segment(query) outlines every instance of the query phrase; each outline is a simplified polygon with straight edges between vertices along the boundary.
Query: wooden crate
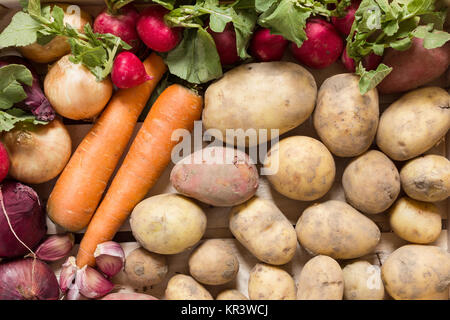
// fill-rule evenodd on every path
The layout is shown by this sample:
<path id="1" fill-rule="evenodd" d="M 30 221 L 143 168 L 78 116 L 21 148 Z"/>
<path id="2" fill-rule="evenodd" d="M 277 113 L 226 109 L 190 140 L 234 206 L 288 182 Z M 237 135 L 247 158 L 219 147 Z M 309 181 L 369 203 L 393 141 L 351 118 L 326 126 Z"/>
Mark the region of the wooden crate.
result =
<path id="1" fill-rule="evenodd" d="M 226 288 L 236 288 L 246 295 L 249 270 L 257 263 L 257 259 L 238 243 L 233 237 L 228 227 L 228 217 L 230 208 L 218 208 L 201 204 L 207 215 L 208 220 L 206 233 L 203 238 L 222 238 L 229 242 L 239 259 L 240 263 L 240 270 L 235 281 L 221 286 L 205 286 L 214 296 Z M 381 265 L 390 253 L 407 242 L 401 239 L 392 233 L 386 212 L 375 215 L 368 215 L 378 226 L 382 232 L 381 240 L 373 253 L 361 258 L 377 265 Z M 163 283 L 149 288 L 135 288 L 129 285 L 125 276 L 122 272 L 113 279 L 118 286 L 117 291 L 136 291 L 151 294 L 159 298 L 163 298 L 166 285 L 169 278 L 176 273 L 188 274 L 187 262 L 191 249 L 180 254 L 168 256 L 169 268 L 169 275 Z M 265 177 L 261 177 L 257 195 L 275 202 L 294 226 L 303 210 L 312 203 L 288 199 L 277 192 L 271 187 Z M 335 157 L 337 167 L 336 180 L 331 190 L 322 198 L 314 202 L 324 201 L 331 199 L 345 200 L 340 180 L 344 169 L 350 159 Z M 450 200 L 438 202 L 442 218 L 443 229 L 439 238 L 434 244 L 441 247 L 450 252 L 450 237 L 448 229 L 448 223 Z M 302 267 L 311 257 L 305 250 L 298 246 L 296 254 L 292 261 L 281 267 L 292 275 L 297 280 Z M 18 0 L 2 0 L 0 7 L 0 30 L 9 23 L 10 19 L 18 7 Z M 115 240 L 121 243 L 127 253 L 139 246 L 133 239 L 128 221 L 126 222 L 116 236 Z M 67 124 L 72 140 L 74 150 L 91 127 L 91 123 Z M 169 181 L 169 176 L 173 163 L 165 171 L 153 189 L 149 192 L 148 196 L 175 191 Z M 310 70 L 315 77 L 318 87 L 327 78 L 334 74 L 347 72 L 339 63 L 323 70 Z M 57 2 L 78 3 L 87 11 L 94 15 L 103 9 L 102 0 L 61 0 Z M 313 128 L 311 118 L 303 124 L 280 138 L 295 135 L 307 135 L 318 138 Z M 427 153 L 443 155 L 450 159 L 450 132 L 445 140 L 439 143 Z M 55 182 L 53 180 L 47 183 L 33 186 L 45 203 Z M 400 95 L 386 95 L 380 97 L 380 106 L 381 112 Z M 444 76 L 430 84 L 446 88 L 450 86 L 449 79 Z M 48 220 L 48 233 L 53 234 L 65 231 Z M 54 269 L 58 274 L 61 262 L 51 264 Z M 76 234 L 77 244 L 81 239 L 83 232 Z M 350 261 L 339 261 L 343 266 Z M 77 245 L 72 252 L 76 255 Z M 140 128 L 138 123 L 135 132 Z M 290 60 L 289 55 L 284 58 Z M 401 163 L 397 163 L 400 169 Z"/>

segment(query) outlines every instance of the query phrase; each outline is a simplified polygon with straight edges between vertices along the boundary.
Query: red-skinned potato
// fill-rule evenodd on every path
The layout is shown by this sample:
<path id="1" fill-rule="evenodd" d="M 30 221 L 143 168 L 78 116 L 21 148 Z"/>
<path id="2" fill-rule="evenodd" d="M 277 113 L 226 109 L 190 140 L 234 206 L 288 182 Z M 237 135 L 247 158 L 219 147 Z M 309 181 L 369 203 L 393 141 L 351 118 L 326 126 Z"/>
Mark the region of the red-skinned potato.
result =
<path id="1" fill-rule="evenodd" d="M 417 88 L 441 76 L 446 71 L 450 64 L 450 42 L 439 48 L 431 49 L 425 49 L 423 46 L 423 39 L 414 38 L 411 48 L 405 51 L 399 51 L 389 48 L 384 55 L 383 63 L 393 68 L 392 72 L 377 86 L 379 92 L 385 94 L 402 92 Z"/>

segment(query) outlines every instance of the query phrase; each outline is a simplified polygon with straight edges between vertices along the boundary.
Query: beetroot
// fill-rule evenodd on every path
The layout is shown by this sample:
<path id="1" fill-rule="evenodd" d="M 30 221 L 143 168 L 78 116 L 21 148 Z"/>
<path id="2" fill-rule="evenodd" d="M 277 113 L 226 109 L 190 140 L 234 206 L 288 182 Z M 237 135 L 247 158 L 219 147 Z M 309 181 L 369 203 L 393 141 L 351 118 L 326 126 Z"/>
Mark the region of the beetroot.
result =
<path id="1" fill-rule="evenodd" d="M 4 145 L 0 141 L 0 182 L 4 180 L 7 175 L 9 170 L 10 164 L 9 156 L 6 149 Z"/>
<path id="2" fill-rule="evenodd" d="M 382 61 L 382 57 L 377 55 L 376 54 L 372 52 L 371 54 L 367 56 L 362 59 L 362 63 L 364 67 L 367 71 L 374 70 L 376 69 L 381 62 Z M 345 48 L 342 54 L 341 59 L 342 62 L 347 70 L 351 72 L 355 72 L 356 69 L 355 62 L 352 58 L 349 57 Z"/>
<path id="3" fill-rule="evenodd" d="M 206 30 L 210 33 L 214 40 L 220 59 L 222 65 L 228 65 L 236 63 L 240 59 L 237 52 L 236 38 L 236 34 L 233 25 L 230 23 L 228 23 L 223 31 L 219 33 L 213 31 L 209 28 Z"/>
<path id="4" fill-rule="evenodd" d="M 312 19 L 307 22 L 305 30 L 308 39 L 304 41 L 301 47 L 298 47 L 295 43 L 291 43 L 291 51 L 294 57 L 300 62 L 312 68 L 320 69 L 328 66 L 335 62 L 340 56 L 343 50 L 344 44 L 342 39 L 332 24 L 320 19 Z"/>
<path id="5" fill-rule="evenodd" d="M 164 16 L 170 11 L 159 5 L 151 5 L 144 9 L 141 13 L 137 22 L 137 31 L 140 38 L 149 48 L 158 52 L 167 52 L 175 48 L 180 41 L 182 36 L 181 34 L 182 28 L 177 27 L 173 28 L 169 27 L 164 20 Z"/>
<path id="6" fill-rule="evenodd" d="M 130 4 L 120 9 L 120 15 L 113 15 L 107 12 L 107 9 L 98 15 L 94 22 L 93 29 L 94 27 L 94 32 L 103 34 L 110 33 L 120 38 L 132 47 L 132 51 L 137 51 L 140 44 L 140 40 L 136 28 L 136 24 L 139 17 L 139 14 L 133 5 Z"/>
<path id="7" fill-rule="evenodd" d="M 115 59 L 111 75 L 111 78 L 114 84 L 119 88 L 130 88 L 138 85 L 143 83 L 148 80 L 153 79 L 146 72 L 145 68 L 143 64 L 136 55 L 130 52 L 121 52 Z"/>
<path id="8" fill-rule="evenodd" d="M 332 17 L 331 20 L 336 29 L 345 36 L 348 36 L 350 33 L 352 25 L 355 19 L 355 13 L 359 7 L 361 0 L 352 1 L 352 2 L 350 6 L 346 8 L 347 13 L 344 17 L 340 18 L 336 17 Z"/>
<path id="9" fill-rule="evenodd" d="M 11 181 L 7 181 L 2 183 L 0 190 L 0 202 L 3 202 L 4 207 L 10 223 L 17 237 L 31 249 L 33 249 L 39 243 L 46 233 L 46 224 L 45 215 L 37 194 L 32 188 L 18 182 Z M 0 209 L 0 257 L 9 258 L 20 256 L 30 252 L 16 239 L 10 228 L 3 209 Z"/>
<path id="10" fill-rule="evenodd" d="M 271 34 L 269 29 L 258 29 L 254 34 L 250 44 L 250 49 L 252 56 L 256 58 L 259 61 L 269 62 L 270 61 L 278 61 L 282 59 L 285 50 L 289 42 L 280 35 L 275 35 Z"/>

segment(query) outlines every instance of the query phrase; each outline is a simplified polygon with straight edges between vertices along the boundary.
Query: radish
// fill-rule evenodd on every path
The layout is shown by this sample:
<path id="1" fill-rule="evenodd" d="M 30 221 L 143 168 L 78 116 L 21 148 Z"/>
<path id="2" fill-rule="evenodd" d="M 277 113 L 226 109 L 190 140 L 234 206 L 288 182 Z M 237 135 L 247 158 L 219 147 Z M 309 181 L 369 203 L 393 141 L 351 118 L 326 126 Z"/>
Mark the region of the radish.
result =
<path id="1" fill-rule="evenodd" d="M 301 47 L 298 47 L 295 43 L 291 43 L 291 51 L 294 57 L 300 62 L 312 68 L 320 69 L 328 66 L 335 62 L 340 56 L 343 50 L 344 44 L 342 39 L 332 24 L 320 19 L 312 19 L 307 22 L 305 30 L 308 39 L 304 41 Z"/>
<path id="2" fill-rule="evenodd" d="M 340 18 L 336 17 L 332 17 L 331 20 L 336 29 L 345 36 L 348 36 L 350 33 L 352 25 L 355 19 L 355 13 L 359 7 L 361 0 L 352 1 L 352 2 L 350 6 L 346 8 L 347 13 L 344 17 Z"/>
<path id="3" fill-rule="evenodd" d="M 236 34 L 234 28 L 231 23 L 228 23 L 223 31 L 219 33 L 213 31 L 209 28 L 206 30 L 210 33 L 214 40 L 220 59 L 222 65 L 228 65 L 236 63 L 240 59 L 237 52 L 236 38 Z"/>
<path id="4" fill-rule="evenodd" d="M 10 165 L 10 162 L 8 153 L 4 145 L 0 141 L 0 182 L 2 182 L 4 180 L 8 173 Z"/>
<path id="5" fill-rule="evenodd" d="M 137 22 L 137 31 L 140 38 L 149 48 L 158 52 L 167 52 L 175 48 L 180 41 L 182 36 L 181 34 L 182 28 L 178 27 L 172 28 L 167 25 L 164 20 L 164 16 L 170 11 L 159 5 L 151 5 L 144 9 L 141 13 Z"/>
<path id="6" fill-rule="evenodd" d="M 130 52 L 122 52 L 116 57 L 114 62 L 112 71 L 111 76 L 113 83 L 119 88 L 130 88 L 136 86 L 145 82 L 153 78 L 147 74 L 145 68 L 143 64 L 137 56 Z"/>
<path id="7" fill-rule="evenodd" d="M 374 70 L 378 67 L 382 60 L 382 56 L 379 56 L 372 52 L 371 54 L 367 56 L 362 59 L 362 63 L 364 67 L 367 71 Z M 355 72 L 356 69 L 355 62 L 351 57 L 349 57 L 345 48 L 342 54 L 341 60 L 347 70 L 351 72 Z"/>
<path id="8" fill-rule="evenodd" d="M 256 31 L 254 34 L 250 44 L 250 49 L 251 53 L 257 60 L 265 62 L 274 61 L 278 61 L 282 59 L 285 50 L 289 42 L 281 36 L 277 35 L 271 34 L 269 29 L 264 29 L 264 28 Z"/>
<path id="9" fill-rule="evenodd" d="M 140 44 L 140 40 L 136 30 L 136 24 L 139 16 L 138 12 L 133 5 L 130 4 L 120 9 L 120 14 L 116 15 L 111 14 L 106 10 L 99 14 L 95 20 L 93 26 L 94 32 L 103 34 L 110 33 L 121 38 L 125 42 L 132 46 L 132 51 L 137 51 Z"/>

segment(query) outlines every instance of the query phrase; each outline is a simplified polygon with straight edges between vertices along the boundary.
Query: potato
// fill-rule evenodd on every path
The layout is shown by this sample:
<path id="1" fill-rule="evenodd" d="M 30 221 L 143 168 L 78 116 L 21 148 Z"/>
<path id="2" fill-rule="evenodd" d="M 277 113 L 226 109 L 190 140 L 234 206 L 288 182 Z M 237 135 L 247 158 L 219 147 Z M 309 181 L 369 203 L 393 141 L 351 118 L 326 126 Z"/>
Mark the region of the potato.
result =
<path id="1" fill-rule="evenodd" d="M 165 256 L 150 252 L 141 247 L 137 248 L 127 255 L 125 265 L 124 271 L 127 276 L 129 283 L 135 287 L 140 288 L 148 287 L 160 283 L 166 277 L 168 270 L 168 264 Z"/>
<path id="2" fill-rule="evenodd" d="M 245 203 L 232 209 L 230 215 L 229 228 L 238 241 L 252 253 L 255 257 L 264 262 L 276 265 L 280 265 L 288 263 L 294 256 L 297 246 L 297 242 L 295 230 L 290 222 L 276 206 L 273 202 L 257 197 L 255 197 Z"/>
<path id="3" fill-rule="evenodd" d="M 352 259 L 360 257 L 370 253 L 374 250 L 380 239 L 380 231 L 375 223 L 346 203 L 341 201 L 331 200 L 319 204 L 315 204 L 309 207 L 303 212 L 298 221 L 296 226 L 296 230 L 299 242 L 306 249 L 314 254 L 320 254 L 329 256 L 335 259 Z"/>
<path id="4" fill-rule="evenodd" d="M 379 116 L 379 102 L 377 90 L 373 89 L 362 96 L 359 90 L 359 76 L 348 73 L 331 76 L 321 86 L 318 95 L 317 105 L 313 116 L 314 126 L 321 140 L 333 154 L 342 157 L 351 157 L 359 155 L 366 151 L 372 143 L 376 134 Z"/>
<path id="5" fill-rule="evenodd" d="M 315 106 L 317 91 L 317 87 L 313 76 L 304 68 L 297 64 L 288 62 L 267 62 L 259 63 L 244 64 L 229 71 L 219 80 L 209 86 L 205 94 L 205 106 L 202 119 L 206 129 L 219 129 L 212 133 L 215 137 L 230 144 L 247 145 L 254 145 L 265 142 L 298 126 L 310 116 Z M 251 139 L 242 132 L 238 136 L 242 141 L 233 135 L 226 135 L 226 129 L 238 129 L 256 131 L 255 139 Z M 279 130 L 279 133 L 272 133 L 271 129 Z"/>
<path id="6" fill-rule="evenodd" d="M 450 254 L 440 248 L 435 246 L 419 245 L 406 245 L 399 248 L 389 255 L 385 261 L 381 269 L 382 278 L 386 289 L 390 296 L 398 300 L 447 300 L 449 296 L 450 270 Z"/>
<path id="7" fill-rule="evenodd" d="M 160 300 L 155 297 L 150 295 L 140 293 L 128 292 L 114 292 L 116 293 L 111 293 L 101 298 L 100 300 Z"/>
<path id="8" fill-rule="evenodd" d="M 41 45 L 36 42 L 32 44 L 22 47 L 18 47 L 19 50 L 24 57 L 38 63 L 47 63 L 52 62 L 71 52 L 71 47 L 65 36 L 57 36 L 45 45 Z M 56 3 L 57 6 L 64 10 L 64 23 L 70 25 L 79 31 L 83 31 L 84 26 L 88 23 L 92 24 L 92 20 L 89 14 L 77 7 L 68 4 Z M 77 14 L 76 10 L 80 10 L 80 15 Z"/>
<path id="9" fill-rule="evenodd" d="M 295 283 L 292 277 L 285 271 L 277 267 L 268 265 L 266 264 L 258 263 L 250 272 L 248 287 L 249 296 L 250 300 L 296 300 L 296 292 Z"/>
<path id="10" fill-rule="evenodd" d="M 248 300 L 248 298 L 240 292 L 237 290 L 233 289 L 229 289 L 222 292 L 216 297 L 216 300 Z"/>
<path id="11" fill-rule="evenodd" d="M 176 164 L 171 173 L 170 179 L 175 189 L 180 193 L 211 205 L 218 206 L 232 206 L 240 204 L 251 198 L 255 193 L 258 187 L 258 171 L 247 154 L 239 150 L 231 148 L 215 147 L 210 147 L 198 151 L 185 158 Z"/>
<path id="12" fill-rule="evenodd" d="M 267 176 L 268 180 L 277 191 L 283 195 L 292 199 L 306 201 L 310 201 L 318 199 L 325 195 L 329 191 L 333 184 L 336 172 L 335 163 L 333 157 L 326 147 L 319 140 L 304 136 L 293 136 L 284 139 L 271 148 L 264 162 L 264 168 L 272 173 Z"/>
<path id="13" fill-rule="evenodd" d="M 383 63 L 393 68 L 392 72 L 378 85 L 378 89 L 382 94 L 404 92 L 419 87 L 441 76 L 447 69 L 450 64 L 450 42 L 440 48 L 430 49 L 423 48 L 423 39 L 413 38 L 413 44 L 407 51 L 399 51 L 391 48 L 387 49 L 384 55 Z"/>
<path id="14" fill-rule="evenodd" d="M 211 239 L 204 242 L 197 247 L 190 257 L 188 262 L 190 274 L 198 281 L 204 284 L 213 285 L 218 285 L 227 283 L 234 280 L 239 270 L 239 261 L 228 244 L 224 241 L 219 239 Z"/>
<path id="15" fill-rule="evenodd" d="M 200 207 L 191 200 L 183 196 L 176 194 L 162 194 L 145 199 L 140 202 L 134 209 L 131 215 L 130 222 L 132 232 L 137 241 L 146 249 L 152 252 L 163 254 L 174 254 L 179 253 L 195 245 L 202 237 L 205 231 L 207 221 L 206 216 Z"/>
<path id="16" fill-rule="evenodd" d="M 347 201 L 354 207 L 362 212 L 370 214 L 375 214 L 380 213 L 388 209 L 395 201 L 400 191 L 400 179 L 398 171 L 393 162 L 387 156 L 377 150 L 372 150 L 365 153 L 354 160 L 345 168 L 342 179 L 342 183 Z"/>
<path id="17" fill-rule="evenodd" d="M 381 116 L 376 138 L 377 144 L 382 151 L 392 159 L 400 161 L 408 160 L 417 156 L 423 153 L 431 148 L 445 136 L 450 127 L 450 98 L 448 93 L 444 89 L 437 87 L 428 87 L 412 91 L 404 95 L 385 110 Z"/>
<path id="18" fill-rule="evenodd" d="M 337 262 L 333 259 L 327 256 L 319 255 L 308 261 L 304 266 L 301 272 L 297 288 L 297 300 L 342 300 L 344 289 L 344 279 L 342 270 Z"/>
<path id="19" fill-rule="evenodd" d="M 402 187 L 408 196 L 416 200 L 431 202 L 441 201 L 447 199 L 450 195 L 450 161 L 445 157 L 437 155 L 427 155 L 409 161 L 401 170 L 400 177 Z"/>
<path id="20" fill-rule="evenodd" d="M 389 222 L 392 229 L 397 236 L 407 241 L 420 244 L 428 244 L 434 242 L 440 235 L 442 226 L 441 223 L 441 216 L 437 207 L 431 203 L 422 202 L 405 197 L 398 200 L 390 210 Z"/>
<path id="21" fill-rule="evenodd" d="M 209 292 L 200 284 L 191 277 L 186 275 L 181 274 L 177 274 L 170 279 L 167 285 L 165 292 L 165 299 L 168 300 L 213 300 L 213 298 Z"/>
<path id="22" fill-rule="evenodd" d="M 344 284 L 344 298 L 347 300 L 383 300 L 385 295 L 384 288 L 381 278 L 381 268 L 366 261 L 357 261 L 347 265 L 343 268 Z"/>

